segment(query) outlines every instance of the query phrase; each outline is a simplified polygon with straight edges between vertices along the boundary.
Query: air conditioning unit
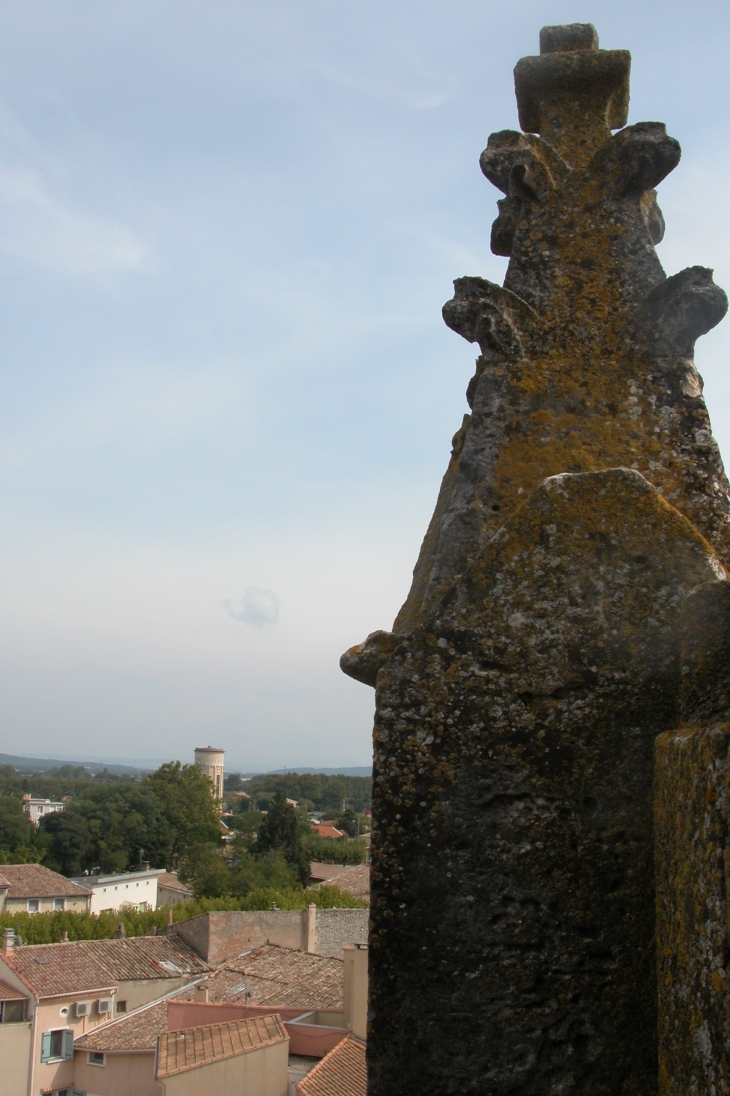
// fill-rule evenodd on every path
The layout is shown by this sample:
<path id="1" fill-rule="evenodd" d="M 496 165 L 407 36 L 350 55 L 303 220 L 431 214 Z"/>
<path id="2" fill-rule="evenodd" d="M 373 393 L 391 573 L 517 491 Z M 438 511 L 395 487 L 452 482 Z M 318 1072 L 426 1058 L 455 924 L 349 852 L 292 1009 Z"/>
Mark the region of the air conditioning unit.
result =
<path id="1" fill-rule="evenodd" d="M 97 1009 L 99 1014 L 107 1014 L 112 1012 L 113 1006 L 113 998 L 109 997 L 99 999 L 97 1003 Z"/>
<path id="2" fill-rule="evenodd" d="M 75 1014 L 77 1017 L 88 1016 L 91 1012 L 91 1001 L 78 1001 L 75 1005 Z"/>

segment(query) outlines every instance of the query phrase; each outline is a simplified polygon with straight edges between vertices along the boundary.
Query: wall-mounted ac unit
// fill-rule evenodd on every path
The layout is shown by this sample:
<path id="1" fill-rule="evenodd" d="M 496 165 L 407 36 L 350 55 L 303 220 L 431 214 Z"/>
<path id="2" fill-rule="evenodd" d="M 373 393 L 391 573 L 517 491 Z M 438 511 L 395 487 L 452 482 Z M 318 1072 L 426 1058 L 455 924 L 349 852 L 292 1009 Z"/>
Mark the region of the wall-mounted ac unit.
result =
<path id="1" fill-rule="evenodd" d="M 91 1001 L 78 1001 L 75 1005 L 75 1015 L 78 1017 L 86 1016 L 90 1015 L 91 1009 Z"/>
<path id="2" fill-rule="evenodd" d="M 110 997 L 98 999 L 97 1006 L 98 1013 L 102 1014 L 111 1013 L 113 1006 L 113 999 Z"/>

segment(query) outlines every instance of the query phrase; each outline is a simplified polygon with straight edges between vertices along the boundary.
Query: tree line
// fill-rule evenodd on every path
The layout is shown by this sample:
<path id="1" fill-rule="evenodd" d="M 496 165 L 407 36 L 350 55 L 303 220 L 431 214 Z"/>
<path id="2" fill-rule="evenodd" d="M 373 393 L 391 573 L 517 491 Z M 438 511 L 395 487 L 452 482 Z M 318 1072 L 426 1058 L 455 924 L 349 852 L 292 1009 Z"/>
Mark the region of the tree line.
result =
<path id="1" fill-rule="evenodd" d="M 90 779 L 84 770 L 47 774 L 42 778 L 21 776 L 8 766 L 0 768 L 0 863 L 36 861 L 67 876 L 136 870 L 144 863 L 176 872 L 202 898 L 230 897 L 240 899 L 266 889 L 278 892 L 307 887 L 312 859 L 335 860 L 344 863 L 361 863 L 365 855 L 361 840 L 324 841 L 313 836 L 305 809 L 291 806 L 281 786 L 268 789 L 267 812 L 247 811 L 234 818 L 234 840 L 223 844 L 219 808 L 211 793 L 211 782 L 198 766 L 170 762 L 140 779 Z M 41 778 L 52 797 L 64 794 L 64 810 L 44 816 L 36 828 L 24 810 L 22 797 L 26 789 L 36 796 Z M 347 807 L 343 819 L 353 833 L 357 816 Z"/>
<path id="2" fill-rule="evenodd" d="M 276 791 L 281 791 L 285 797 L 295 800 L 304 810 L 321 812 L 335 819 L 341 815 L 344 809 L 349 808 L 359 814 L 370 807 L 372 795 L 372 777 L 365 777 L 308 773 L 289 773 L 256 776 L 243 782 L 235 773 L 225 779 L 226 791 L 246 791 L 255 807 L 266 810 Z"/>

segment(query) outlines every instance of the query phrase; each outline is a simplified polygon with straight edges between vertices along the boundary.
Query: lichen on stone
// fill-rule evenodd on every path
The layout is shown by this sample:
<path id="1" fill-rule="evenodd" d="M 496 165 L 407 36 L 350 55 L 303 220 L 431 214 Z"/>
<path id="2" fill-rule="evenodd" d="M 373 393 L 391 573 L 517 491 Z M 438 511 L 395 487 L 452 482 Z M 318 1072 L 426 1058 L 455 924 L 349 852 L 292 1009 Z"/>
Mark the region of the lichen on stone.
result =
<path id="1" fill-rule="evenodd" d="M 601 51 L 592 25 L 542 28 L 541 54 L 518 62 L 515 79 L 522 132 L 494 133 L 480 160 L 483 173 L 503 194 L 492 235 L 493 251 L 511 257 L 503 288 L 474 275 L 457 279 L 443 315 L 449 327 L 480 349 L 461 424 L 405 603 L 390 631 L 377 631 L 342 656 L 343 671 L 376 688 L 369 1063 L 371 1096 L 585 1092 L 595 1096 L 645 1096 L 696 1090 L 669 1085 L 671 1053 L 693 1057 L 676 1032 L 692 1031 L 696 1047 L 714 1046 L 718 1038 L 705 989 L 692 1025 L 657 1018 L 656 938 L 689 883 L 687 872 L 655 889 L 655 844 L 662 841 L 668 863 L 674 839 L 666 829 L 690 770 L 685 762 L 662 784 L 675 747 L 660 744 L 657 760 L 657 816 L 664 828 L 655 836 L 655 738 L 730 715 L 718 661 L 730 608 L 725 566 L 730 564 L 730 497 L 693 359 L 695 341 L 724 317 L 728 299 L 705 268 L 693 267 L 667 278 L 654 249 L 665 227 L 655 189 L 680 160 L 680 146 L 657 121 L 627 125 L 630 57 L 626 51 Z M 660 1006 L 680 1007 L 668 989 L 663 938 L 660 949 Z M 699 1092 L 710 1092 L 710 1073 L 693 1063 Z M 716 864 L 706 886 L 720 887 Z"/>

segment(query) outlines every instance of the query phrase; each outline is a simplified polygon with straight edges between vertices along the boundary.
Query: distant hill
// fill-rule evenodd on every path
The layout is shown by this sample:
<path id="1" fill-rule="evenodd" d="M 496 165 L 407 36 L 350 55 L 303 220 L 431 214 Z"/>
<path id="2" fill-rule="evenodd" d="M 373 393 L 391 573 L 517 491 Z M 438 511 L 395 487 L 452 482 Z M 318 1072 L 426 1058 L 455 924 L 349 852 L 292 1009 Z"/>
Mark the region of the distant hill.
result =
<path id="1" fill-rule="evenodd" d="M 273 770 L 263 775 L 313 774 L 353 776 L 368 777 L 372 776 L 372 766 L 320 768 L 300 766 L 299 767 L 287 768 L 277 770 Z"/>
<path id="2" fill-rule="evenodd" d="M 37 774 L 66 766 L 82 766 L 92 773 L 97 773 L 107 769 L 111 774 L 139 777 L 157 768 L 163 762 L 160 760 L 146 762 L 142 760 L 136 765 L 122 763 L 114 759 L 106 760 L 100 759 L 90 760 L 81 758 L 71 759 L 67 757 L 62 759 L 34 758 L 0 753 L 0 765 L 11 765 L 22 773 Z M 372 773 L 372 766 L 338 767 L 317 767 L 298 766 L 263 772 L 241 772 L 241 776 L 248 779 L 264 775 L 310 774 L 371 777 Z M 235 766 L 229 766 L 234 773 Z"/>
<path id="3" fill-rule="evenodd" d="M 122 764 L 84 761 L 80 760 L 31 758 L 20 756 L 0 753 L 0 765 L 10 765 L 22 773 L 29 774 L 39 774 L 52 769 L 57 769 L 67 766 L 83 767 L 92 773 L 102 772 L 105 768 L 112 774 L 118 776 L 127 775 L 135 777 L 140 776 L 154 768 L 152 764 L 146 769 Z"/>

